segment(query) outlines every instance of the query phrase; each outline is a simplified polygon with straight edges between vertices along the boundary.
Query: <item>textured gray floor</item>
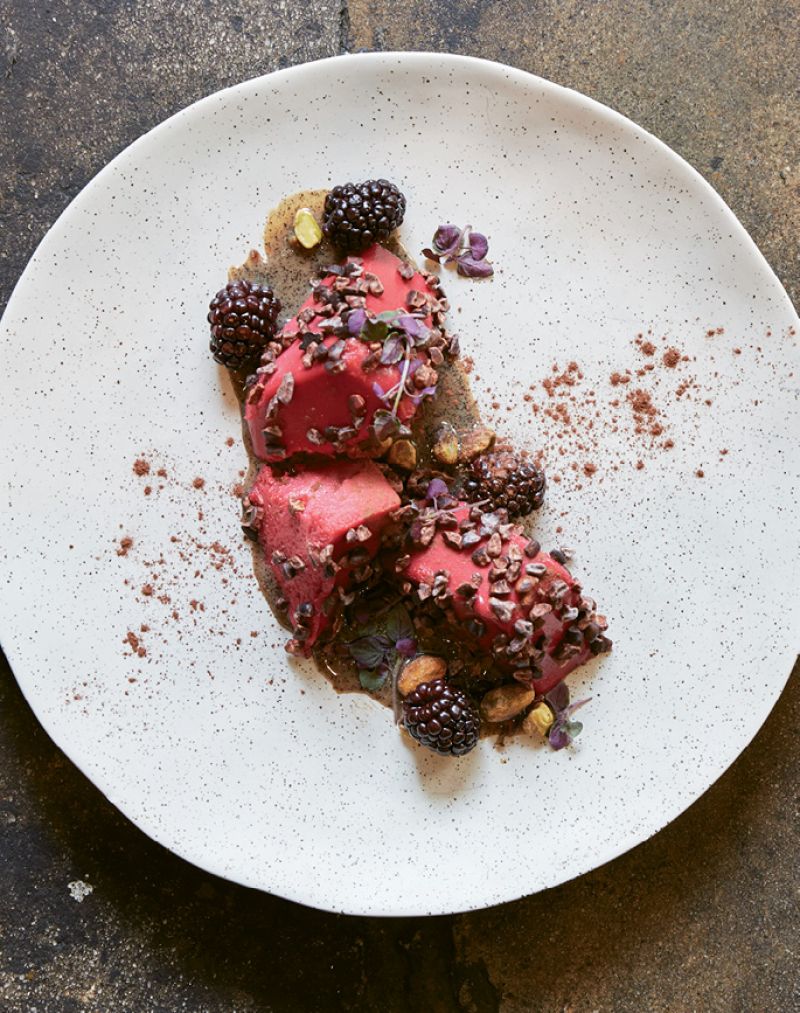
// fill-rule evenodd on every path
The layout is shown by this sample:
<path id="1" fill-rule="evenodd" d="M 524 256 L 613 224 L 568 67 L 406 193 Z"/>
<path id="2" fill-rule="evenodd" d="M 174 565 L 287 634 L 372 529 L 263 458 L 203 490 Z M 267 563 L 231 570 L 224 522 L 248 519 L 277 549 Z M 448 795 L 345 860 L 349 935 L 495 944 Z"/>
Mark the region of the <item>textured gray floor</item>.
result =
<path id="1" fill-rule="evenodd" d="M 0 1010 L 15 1013 L 241 1012 L 274 1010 L 494 1011 L 641 1013 L 645 1011 L 745 1013 L 800 1010 L 797 963 L 798 755 L 799 693 L 796 676 L 757 739 L 728 773 L 686 814 L 651 841 L 596 873 L 539 896 L 475 914 L 450 918 L 386 920 L 329 916 L 228 884 L 191 868 L 142 836 L 56 751 L 32 717 L 5 665 L 0 680 Z M 383 0 L 186 3 L 122 0 L 104 3 L 0 0 L 0 128 L 4 157 L 0 166 L 0 298 L 4 301 L 41 236 L 70 199 L 117 151 L 169 114 L 210 91 L 258 73 L 353 48 L 447 49 L 509 62 L 583 91 L 629 115 L 673 146 L 711 180 L 749 229 L 797 302 L 800 291 L 800 77 L 800 4 L 790 2 L 602 2 Z M 83 901 L 74 900 L 67 886 L 80 879 L 95 888 Z"/>

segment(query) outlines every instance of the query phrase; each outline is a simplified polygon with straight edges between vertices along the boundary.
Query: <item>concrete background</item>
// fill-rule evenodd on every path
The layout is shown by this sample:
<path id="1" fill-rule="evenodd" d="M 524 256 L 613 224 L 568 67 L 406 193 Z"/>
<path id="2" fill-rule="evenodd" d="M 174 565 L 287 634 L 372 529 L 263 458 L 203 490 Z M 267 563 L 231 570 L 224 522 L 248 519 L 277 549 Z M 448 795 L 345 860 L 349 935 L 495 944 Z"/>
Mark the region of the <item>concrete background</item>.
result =
<path id="1" fill-rule="evenodd" d="M 800 1010 L 797 889 L 800 690 L 796 675 L 758 737 L 726 775 L 691 809 L 657 837 L 602 869 L 550 892 L 475 914 L 431 919 L 368 919 L 327 915 L 231 885 L 192 868 L 148 840 L 117 813 L 50 743 L 24 703 L 7 665 L 0 667 L 0 999 L 2 1013 L 141 1013 L 342 1010 L 582 1013 L 644 1011 L 746 1013 Z M 0 129 L 4 155 L 0 169 L 0 297 L 2 304 L 46 229 L 83 185 L 122 147 L 169 114 L 211 91 L 259 73 L 357 48 L 450 50 L 507 62 L 576 88 L 628 115 L 676 149 L 710 180 L 750 231 L 797 304 L 800 288 L 800 0 L 582 0 L 275 0 L 55 2 L 0 0 Z M 94 889 L 79 902 L 67 886 L 79 880 Z"/>

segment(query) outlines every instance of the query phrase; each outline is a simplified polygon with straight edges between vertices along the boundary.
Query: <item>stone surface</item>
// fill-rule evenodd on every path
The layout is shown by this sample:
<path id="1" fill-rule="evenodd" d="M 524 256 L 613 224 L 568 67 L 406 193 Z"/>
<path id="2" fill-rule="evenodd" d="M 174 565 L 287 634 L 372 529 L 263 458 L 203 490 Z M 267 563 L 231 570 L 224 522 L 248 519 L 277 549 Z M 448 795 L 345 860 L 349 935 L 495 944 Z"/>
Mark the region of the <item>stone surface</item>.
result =
<path id="1" fill-rule="evenodd" d="M 606 867 L 550 892 L 486 911 L 452 918 L 379 920 L 326 915 L 222 882 L 171 856 L 129 825 L 48 741 L 4 665 L 0 671 L 0 866 L 3 870 L 3 903 L 0 909 L 0 1009 L 14 1013 L 242 1012 L 274 1010 L 503 1011 L 638 1013 L 642 1011 L 786 1011 L 800 1007 L 796 873 L 798 854 L 798 672 L 759 736 L 726 775 L 682 817 L 650 841 Z M 170 113 L 210 91 L 261 72 L 356 47 L 447 49 L 509 62 L 583 91 L 629 115 L 686 156 L 719 190 L 750 231 L 796 301 L 800 292 L 800 80 L 797 73 L 799 2 L 633 2 L 409 0 L 399 5 L 383 0 L 261 0 L 248 4 L 138 0 L 47 5 L 5 0 L 0 99 L 2 134 L 0 288 L 2 304 L 46 228 L 85 182 L 125 145 Z"/>

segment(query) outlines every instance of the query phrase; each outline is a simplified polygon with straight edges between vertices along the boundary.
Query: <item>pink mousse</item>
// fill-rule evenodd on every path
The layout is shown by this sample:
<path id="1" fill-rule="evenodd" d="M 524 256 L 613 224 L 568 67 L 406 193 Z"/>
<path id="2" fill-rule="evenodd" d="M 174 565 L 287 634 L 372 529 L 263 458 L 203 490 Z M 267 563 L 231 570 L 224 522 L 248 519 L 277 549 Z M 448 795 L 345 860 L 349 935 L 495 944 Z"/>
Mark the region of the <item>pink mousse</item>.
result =
<path id="1" fill-rule="evenodd" d="M 365 446 L 376 410 L 387 407 L 374 391 L 376 382 L 385 393 L 400 381 L 401 371 L 398 366 L 379 366 L 366 371 L 361 367 L 369 352 L 368 344 L 354 337 L 346 340 L 342 358 L 346 369 L 332 374 L 321 361 L 306 367 L 302 362 L 304 352 L 296 340 L 277 357 L 275 372 L 258 380 L 257 388 L 249 393 L 245 413 L 255 454 L 266 461 L 284 459 L 301 452 L 332 455 L 338 451 L 330 440 L 308 440 L 309 430 L 324 434 L 326 427 L 352 427 L 357 413 L 358 429 L 345 443 L 348 456 L 362 456 L 369 451 Z M 405 279 L 400 273 L 402 262 L 385 248 L 375 244 L 360 256 L 363 272 L 375 275 L 383 288 L 381 294 L 366 293 L 366 311 L 376 315 L 384 311 L 407 310 L 406 297 L 411 291 L 428 292 L 427 282 L 418 272 Z M 278 393 L 290 373 L 294 390 L 288 404 L 277 403 L 277 413 L 268 423 L 280 430 L 280 450 L 276 456 L 268 451 L 264 436 L 268 407 Z M 298 319 L 305 311 L 318 310 L 322 305 L 312 293 L 294 318 L 284 326 L 282 337 L 298 333 Z M 417 410 L 410 398 L 403 395 L 396 415 L 406 423 Z M 317 317 L 308 323 L 308 330 L 318 334 L 321 318 Z M 331 288 L 336 277 L 329 275 L 320 283 Z M 363 400 L 356 413 L 353 408 L 353 395 Z M 327 347 L 334 343 L 333 336 L 322 341 Z"/>
<path id="2" fill-rule="evenodd" d="M 402 573 L 427 597 L 435 586 L 437 574 L 447 573 L 446 611 L 452 610 L 450 616 L 485 652 L 493 654 L 500 666 L 513 668 L 512 656 L 494 650 L 499 635 L 508 643 L 518 636 L 515 622 L 536 620 L 532 640 L 543 653 L 537 660 L 539 670 L 531 684 L 539 694 L 547 693 L 593 654 L 610 649 L 610 641 L 600 635 L 606 624 L 603 617 L 594 615 L 594 603 L 582 597 L 580 586 L 563 566 L 547 553 L 539 551 L 533 556 L 526 555 L 527 539 L 513 533 L 502 545 L 500 558 L 521 558 L 520 575 L 507 582 L 512 590 L 491 602 L 490 563 L 476 564 L 471 556 L 477 545 L 461 548 L 447 543 L 445 534 L 438 530 L 429 546 L 412 551 L 410 561 Z M 481 579 L 474 595 L 463 593 L 460 588 L 471 583 L 477 573 Z M 469 506 L 463 504 L 452 511 L 460 523 L 469 515 Z M 529 588 L 519 582 L 528 578 L 525 567 L 532 567 L 535 575 L 528 580 Z M 503 615 L 502 602 L 509 603 L 508 614 Z M 599 636 L 597 643 L 590 649 L 589 640 Z M 571 646 L 564 642 L 569 629 L 567 640 L 577 641 Z M 489 539 L 484 539 L 479 545 L 486 546 Z M 557 604 L 552 606 L 554 590 Z"/>
<path id="3" fill-rule="evenodd" d="M 269 466 L 262 468 L 249 494 L 250 503 L 256 508 L 254 522 L 265 557 L 288 604 L 288 616 L 296 633 L 290 649 L 306 654 L 338 614 L 339 592 L 365 576 L 365 569 L 378 550 L 381 532 L 400 501 L 377 465 L 370 461 L 340 460 L 292 475 L 276 475 Z"/>

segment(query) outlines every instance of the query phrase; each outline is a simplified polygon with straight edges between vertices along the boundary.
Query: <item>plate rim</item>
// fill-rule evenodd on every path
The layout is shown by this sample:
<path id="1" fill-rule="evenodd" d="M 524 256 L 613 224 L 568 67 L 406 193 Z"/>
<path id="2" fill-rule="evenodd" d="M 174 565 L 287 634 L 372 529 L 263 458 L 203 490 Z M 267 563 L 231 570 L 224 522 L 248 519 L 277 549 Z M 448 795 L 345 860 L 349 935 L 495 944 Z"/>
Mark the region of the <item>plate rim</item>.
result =
<path id="1" fill-rule="evenodd" d="M 423 64 L 436 61 L 437 70 L 449 66 L 470 67 L 509 78 L 526 87 L 534 85 L 555 95 L 565 95 L 583 105 L 610 124 L 636 131 L 671 162 L 681 167 L 725 216 L 735 235 L 756 257 L 778 300 L 800 332 L 800 318 L 778 276 L 737 216 L 705 177 L 682 156 L 641 125 L 611 107 L 579 91 L 502 62 L 446 52 L 426 51 L 372 51 L 335 55 L 254 76 L 208 94 L 184 106 L 129 143 L 112 158 L 74 196 L 41 238 L 14 286 L 0 321 L 0 331 L 24 288 L 32 265 L 46 254 L 67 220 L 79 209 L 84 195 L 137 153 L 138 147 L 215 101 L 268 80 L 279 86 L 285 81 L 301 77 L 312 68 L 365 64 Z M 687 805 L 681 805 L 643 835 L 598 852 L 584 871 L 557 875 L 549 885 L 530 892 L 515 887 L 500 890 L 498 897 L 455 905 L 444 903 L 425 910 L 418 904 L 404 905 L 401 897 L 389 904 L 384 901 L 378 911 L 366 901 L 339 906 L 306 896 L 301 889 L 273 886 L 267 887 L 244 874 L 221 870 L 216 862 L 192 856 L 187 849 L 166 842 L 158 824 L 151 825 L 146 818 L 134 820 L 116 799 L 107 778 L 88 774 L 82 759 L 76 759 L 75 750 L 65 743 L 44 708 L 38 708 L 28 694 L 18 671 L 25 669 L 23 651 L 4 647 L 9 666 L 23 697 L 49 738 L 79 771 L 131 824 L 165 849 L 203 871 L 242 886 L 253 888 L 315 909 L 333 913 L 375 917 L 422 916 L 466 913 L 517 900 L 561 885 L 597 869 L 641 845 L 692 807 L 726 772 L 756 738 L 783 692 L 797 659 L 794 648 L 786 647 L 786 671 L 763 719 L 732 758 L 713 773 L 705 788 Z"/>

